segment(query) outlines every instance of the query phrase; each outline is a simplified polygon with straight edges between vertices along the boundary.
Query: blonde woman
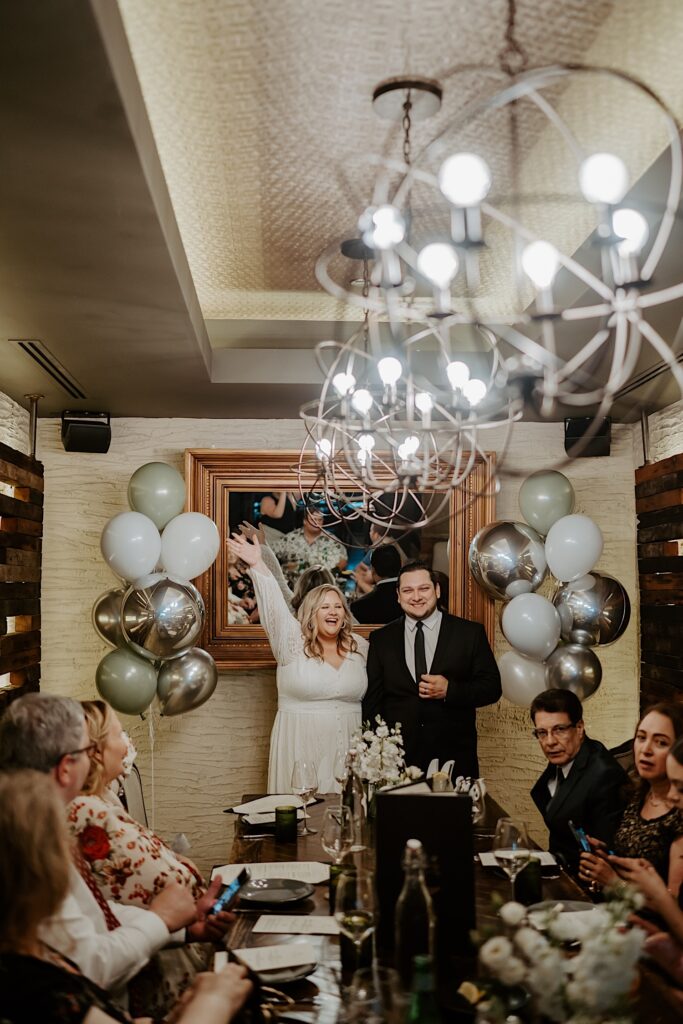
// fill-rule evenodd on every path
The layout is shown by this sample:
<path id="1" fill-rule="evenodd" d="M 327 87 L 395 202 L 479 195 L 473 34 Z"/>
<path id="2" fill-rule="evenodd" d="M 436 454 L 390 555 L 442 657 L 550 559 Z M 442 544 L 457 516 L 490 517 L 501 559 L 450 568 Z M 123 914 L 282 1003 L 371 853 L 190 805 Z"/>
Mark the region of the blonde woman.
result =
<path id="1" fill-rule="evenodd" d="M 112 901 L 146 908 L 171 879 L 188 888 L 196 901 L 202 900 L 206 887 L 200 873 L 191 861 L 176 854 L 153 832 L 130 817 L 109 788 L 112 782 L 124 773 L 124 761 L 128 753 L 128 742 L 117 715 L 104 701 L 82 701 L 90 740 L 95 746 L 90 769 L 82 793 L 69 804 L 67 814 L 69 827 L 105 898 Z M 186 945 L 161 950 L 135 981 L 133 991 L 137 1005 L 153 1016 L 163 1016 L 198 972 L 206 970 L 211 964 L 213 948 L 208 942 L 190 942 Z M 202 922 L 202 938 L 220 939 L 226 927 L 225 921 L 209 917 Z"/>
<path id="2" fill-rule="evenodd" d="M 328 584 L 317 587 L 307 593 L 294 616 L 288 607 L 276 580 L 264 562 L 259 541 L 234 534 L 229 543 L 230 551 L 248 566 L 255 590 L 262 623 L 266 629 L 277 664 L 278 710 L 271 736 L 268 781 L 268 792 L 290 792 L 293 764 L 299 758 L 316 763 L 320 793 L 339 792 L 339 786 L 334 777 L 335 755 L 349 748 L 353 732 L 361 726 L 361 701 L 367 688 L 367 640 L 353 633 L 349 609 L 340 589 Z"/>
<path id="3" fill-rule="evenodd" d="M 82 974 L 75 964 L 40 940 L 40 927 L 63 903 L 69 887 L 70 843 L 64 821 L 63 807 L 52 779 L 41 772 L 24 770 L 0 773 L 0 926 L 0 1020 L 19 1024 L 50 1022 L 57 1024 L 109 1024 L 114 1021 L 129 1022 L 133 1019 L 110 1001 L 106 993 Z M 201 975 L 177 1009 L 176 1024 L 227 1024 L 252 991 L 244 969 L 231 965 L 219 974 Z"/>

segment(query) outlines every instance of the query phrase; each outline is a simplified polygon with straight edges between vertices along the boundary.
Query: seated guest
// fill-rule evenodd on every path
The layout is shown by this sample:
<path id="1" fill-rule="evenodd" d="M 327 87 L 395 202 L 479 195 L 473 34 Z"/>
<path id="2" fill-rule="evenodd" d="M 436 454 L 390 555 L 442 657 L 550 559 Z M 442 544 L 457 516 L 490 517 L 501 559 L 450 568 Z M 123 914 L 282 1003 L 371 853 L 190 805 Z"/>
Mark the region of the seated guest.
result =
<path id="1" fill-rule="evenodd" d="M 683 813 L 669 798 L 670 786 L 667 775 L 667 758 L 677 740 L 683 736 L 683 705 L 661 702 L 647 709 L 637 726 L 634 741 L 634 765 L 639 784 L 627 807 L 610 845 L 617 856 L 624 858 L 644 858 L 665 881 L 673 894 L 677 897 L 683 876 Z M 582 853 L 580 875 L 584 880 L 604 886 L 618 878 L 615 867 L 611 865 L 601 844 L 595 843 L 593 854 Z M 591 830 L 587 829 L 591 837 L 600 839 Z"/>
<path id="2" fill-rule="evenodd" d="M 171 878 L 145 908 L 108 903 L 99 889 L 86 859 L 76 849 L 69 870 L 69 884 L 66 897 L 56 911 L 40 923 L 40 938 L 46 944 L 68 956 L 89 979 L 125 1003 L 127 982 L 143 968 L 154 954 L 171 941 L 178 943 L 186 938 L 185 926 L 191 926 L 189 937 L 194 941 L 212 940 L 217 924 L 224 931 L 234 917 L 226 913 L 208 923 L 206 918 L 219 886 L 216 879 L 207 894 L 196 902 L 188 888 Z M 65 806 L 81 792 L 89 771 L 94 745 L 90 739 L 81 705 L 70 699 L 41 694 L 30 694 L 13 702 L 0 720 L 0 768 L 11 771 L 29 768 L 49 774 Z"/>
<path id="3" fill-rule="evenodd" d="M 375 623 L 386 624 L 401 616 L 401 608 L 398 601 L 396 584 L 401 562 L 397 549 L 392 545 L 381 545 L 372 552 L 371 561 L 371 570 L 374 589 L 351 603 L 351 611 L 360 624 Z"/>
<path id="4" fill-rule="evenodd" d="M 132 1018 L 111 1001 L 106 992 L 82 974 L 78 965 L 43 940 L 42 924 L 66 902 L 71 884 L 71 850 L 58 791 L 45 773 L 27 770 L 0 774 L 0 983 L 0 1019 L 7 1024 L 33 1024 L 53 1022 L 64 1024 L 106 1024 L 113 1021 L 131 1022 Z M 174 1017 L 176 1024 L 227 1024 L 244 1003 L 251 989 L 243 968 L 232 965 L 219 974 L 201 975 Z"/>
<path id="5" fill-rule="evenodd" d="M 549 849 L 572 873 L 578 870 L 580 849 L 569 827 L 569 822 L 609 844 L 619 823 L 625 802 L 625 789 L 628 784 L 628 776 L 603 744 L 586 736 L 582 714 L 582 706 L 575 694 L 568 690 L 552 689 L 540 693 L 532 702 L 530 712 L 535 735 L 548 762 L 547 767 L 531 791 L 531 796 L 542 815 L 549 832 Z"/>
<path id="6" fill-rule="evenodd" d="M 124 771 L 124 761 L 128 748 L 127 740 L 118 717 L 104 701 L 83 701 L 89 738 L 94 747 L 89 772 L 80 794 L 73 799 L 67 809 L 68 825 L 105 898 L 115 903 L 148 908 L 157 892 L 171 880 L 186 888 L 195 902 L 205 895 L 207 888 L 198 870 L 192 862 L 175 853 L 154 833 L 128 815 L 109 787 Z M 136 1003 L 153 1016 L 163 1017 L 196 974 L 209 968 L 213 958 L 213 946 L 208 943 L 190 943 L 160 951 L 135 980 L 133 988 Z M 207 919 L 207 938 L 220 939 L 225 929 L 212 916 Z"/>

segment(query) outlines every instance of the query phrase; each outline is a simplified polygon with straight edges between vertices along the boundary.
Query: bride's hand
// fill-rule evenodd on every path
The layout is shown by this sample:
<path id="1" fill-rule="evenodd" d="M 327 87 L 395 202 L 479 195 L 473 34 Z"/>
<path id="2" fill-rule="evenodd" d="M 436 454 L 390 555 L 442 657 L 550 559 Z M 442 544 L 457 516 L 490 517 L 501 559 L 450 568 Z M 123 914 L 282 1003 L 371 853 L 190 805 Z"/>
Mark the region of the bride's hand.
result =
<path id="1" fill-rule="evenodd" d="M 251 541 L 244 536 L 238 533 L 233 533 L 228 540 L 228 549 L 231 555 L 243 561 L 247 566 L 252 567 L 256 566 L 261 560 L 261 546 L 255 536 Z"/>

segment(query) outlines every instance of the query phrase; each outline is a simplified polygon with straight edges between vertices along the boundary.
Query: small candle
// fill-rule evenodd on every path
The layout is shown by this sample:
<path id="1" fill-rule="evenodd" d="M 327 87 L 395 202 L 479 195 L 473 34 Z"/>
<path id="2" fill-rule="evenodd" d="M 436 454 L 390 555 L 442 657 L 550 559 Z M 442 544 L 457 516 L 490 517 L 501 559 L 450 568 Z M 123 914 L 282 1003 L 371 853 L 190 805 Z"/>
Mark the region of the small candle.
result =
<path id="1" fill-rule="evenodd" d="M 296 840 L 297 836 L 297 807 L 290 805 L 284 805 L 275 807 L 275 837 L 277 841 L 284 842 L 292 842 Z"/>

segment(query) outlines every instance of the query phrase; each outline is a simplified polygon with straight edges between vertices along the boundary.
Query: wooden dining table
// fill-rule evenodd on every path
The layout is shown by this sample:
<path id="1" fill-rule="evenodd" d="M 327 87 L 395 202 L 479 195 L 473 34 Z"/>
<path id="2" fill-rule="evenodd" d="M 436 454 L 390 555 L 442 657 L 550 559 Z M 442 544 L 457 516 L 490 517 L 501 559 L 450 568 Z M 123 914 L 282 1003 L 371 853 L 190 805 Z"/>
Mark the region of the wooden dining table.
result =
<path id="1" fill-rule="evenodd" d="M 318 954 L 316 968 L 306 979 L 288 984 L 285 990 L 294 1002 L 287 1012 L 293 1014 L 292 1021 L 315 1024 L 336 1024 L 340 1014 L 341 968 L 338 937 L 326 935 L 306 935 Z M 316 833 L 305 836 L 299 835 L 294 843 L 279 842 L 261 827 L 249 827 L 241 817 L 237 822 L 229 863 L 249 864 L 306 861 L 329 862 L 329 857 L 321 848 L 320 833 L 324 811 L 339 796 L 325 796 L 308 808 L 309 823 Z M 655 968 L 643 966 L 636 1003 L 636 1021 L 640 1024 L 682 1024 L 681 1005 L 670 986 Z M 481 867 L 477 859 L 474 875 L 477 930 L 498 925 L 493 897 L 496 892 L 505 900 L 510 899 L 510 883 L 500 872 Z M 258 918 L 273 911 L 238 905 L 235 922 L 226 936 L 226 945 L 231 949 L 296 941 L 301 937 L 252 931 Z M 581 901 L 591 905 L 588 895 L 566 872 L 558 869 L 553 877 L 542 877 L 542 900 Z M 474 827 L 474 844 L 475 854 L 491 849 L 496 821 L 507 814 L 500 805 L 487 794 L 485 817 Z M 311 915 L 329 915 L 328 884 L 319 884 L 311 897 L 289 909 L 285 906 L 274 909 L 276 913 Z M 463 977 L 473 977 L 474 962 L 463 961 Z M 447 1013 L 445 1019 L 456 1020 L 462 1019 Z M 255 795 L 245 795 L 244 800 L 254 799 Z"/>

